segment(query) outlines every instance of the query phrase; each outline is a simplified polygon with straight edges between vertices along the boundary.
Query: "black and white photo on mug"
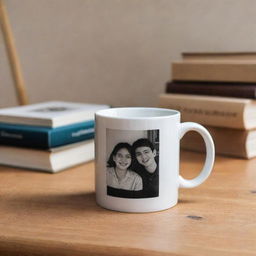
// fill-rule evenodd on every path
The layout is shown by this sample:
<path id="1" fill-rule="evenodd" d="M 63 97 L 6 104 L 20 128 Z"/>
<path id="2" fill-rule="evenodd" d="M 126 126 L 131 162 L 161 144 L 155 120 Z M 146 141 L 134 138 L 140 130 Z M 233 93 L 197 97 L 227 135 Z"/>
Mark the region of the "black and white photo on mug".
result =
<path id="1" fill-rule="evenodd" d="M 144 198 L 159 197 L 159 130 L 127 130 L 107 129 L 106 162 L 106 185 L 107 195 L 110 196 L 126 198 Z"/>

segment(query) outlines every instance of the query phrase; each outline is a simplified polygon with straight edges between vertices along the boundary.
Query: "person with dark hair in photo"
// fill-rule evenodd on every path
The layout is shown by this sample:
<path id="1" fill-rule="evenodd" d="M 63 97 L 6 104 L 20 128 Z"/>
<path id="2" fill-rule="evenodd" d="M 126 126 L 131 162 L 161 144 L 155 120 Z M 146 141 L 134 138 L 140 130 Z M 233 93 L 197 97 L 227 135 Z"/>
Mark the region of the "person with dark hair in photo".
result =
<path id="1" fill-rule="evenodd" d="M 132 165 L 133 160 L 132 155 L 132 146 L 127 143 L 118 143 L 114 148 L 107 162 L 107 181 L 108 195 L 118 196 L 123 197 L 132 197 L 132 193 L 125 193 L 125 191 L 142 191 L 143 186 L 142 179 L 138 174 L 130 169 Z"/>
<path id="2" fill-rule="evenodd" d="M 133 147 L 134 154 L 136 159 L 138 163 L 138 167 L 136 167 L 136 172 L 142 177 L 143 183 L 143 189 L 141 195 L 141 197 L 157 197 L 159 194 L 159 175 L 158 160 L 156 156 L 156 150 L 153 145 L 152 142 L 145 138 L 141 138 L 134 142 L 132 147 Z"/>

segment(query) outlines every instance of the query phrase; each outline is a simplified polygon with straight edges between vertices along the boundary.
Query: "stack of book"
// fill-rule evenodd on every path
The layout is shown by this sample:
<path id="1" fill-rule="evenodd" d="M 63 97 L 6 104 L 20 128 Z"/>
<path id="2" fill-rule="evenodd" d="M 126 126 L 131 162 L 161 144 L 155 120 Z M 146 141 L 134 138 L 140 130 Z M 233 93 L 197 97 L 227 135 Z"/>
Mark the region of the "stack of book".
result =
<path id="1" fill-rule="evenodd" d="M 105 105 L 74 103 L 56 101 L 48 102 L 18 107 L 0 109 L 0 164 L 24 168 L 28 168 L 50 172 L 56 172 L 84 162 L 94 159 L 94 115 L 96 111 L 109 107 Z"/>
<path id="2" fill-rule="evenodd" d="M 231 156 L 246 158 L 251 158 L 256 156 L 256 59 L 256 53 L 239 53 L 183 53 L 181 62 L 172 63 L 172 81 L 168 82 L 166 86 L 166 93 L 159 96 L 159 107 L 176 109 L 181 111 L 182 121 L 190 121 L 197 122 L 205 126 L 209 130 L 213 137 L 216 149 L 216 153 Z M 185 136 L 182 140 L 181 147 L 185 149 L 197 151 L 205 151 L 204 143 L 199 135 L 194 132 Z"/>

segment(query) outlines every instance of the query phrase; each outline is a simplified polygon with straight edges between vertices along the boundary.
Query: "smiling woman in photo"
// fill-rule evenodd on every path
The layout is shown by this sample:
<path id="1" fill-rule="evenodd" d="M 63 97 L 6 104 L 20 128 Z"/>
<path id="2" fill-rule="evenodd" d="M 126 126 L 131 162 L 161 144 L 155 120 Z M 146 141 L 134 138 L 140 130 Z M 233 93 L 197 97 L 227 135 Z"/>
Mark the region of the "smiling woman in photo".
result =
<path id="1" fill-rule="evenodd" d="M 141 191 L 143 188 L 142 182 L 142 178 L 136 173 L 130 169 L 133 161 L 132 154 L 132 146 L 127 143 L 118 143 L 114 148 L 108 160 L 107 165 L 107 186 L 111 188 L 132 191 Z"/>

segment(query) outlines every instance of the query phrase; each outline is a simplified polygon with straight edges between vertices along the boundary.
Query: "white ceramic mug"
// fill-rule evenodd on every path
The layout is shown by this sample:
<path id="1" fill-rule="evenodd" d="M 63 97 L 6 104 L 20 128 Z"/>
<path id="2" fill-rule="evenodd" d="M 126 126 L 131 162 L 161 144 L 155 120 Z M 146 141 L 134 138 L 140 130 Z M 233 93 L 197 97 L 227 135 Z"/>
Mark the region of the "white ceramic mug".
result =
<path id="1" fill-rule="evenodd" d="M 96 173 L 95 178 L 96 200 L 99 205 L 105 208 L 118 211 L 131 212 L 149 212 L 158 211 L 170 208 L 177 204 L 179 187 L 186 188 L 192 188 L 197 186 L 204 182 L 212 171 L 215 156 L 214 143 L 208 131 L 202 126 L 196 123 L 190 122 L 180 123 L 180 112 L 174 110 L 158 108 L 134 108 L 116 108 L 101 110 L 96 113 Z M 196 131 L 203 137 L 206 147 L 206 160 L 203 168 L 199 175 L 195 178 L 190 180 L 185 179 L 179 175 L 180 147 L 180 140 L 187 131 Z"/>

